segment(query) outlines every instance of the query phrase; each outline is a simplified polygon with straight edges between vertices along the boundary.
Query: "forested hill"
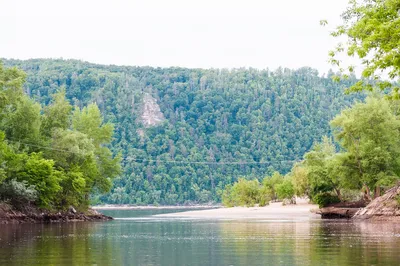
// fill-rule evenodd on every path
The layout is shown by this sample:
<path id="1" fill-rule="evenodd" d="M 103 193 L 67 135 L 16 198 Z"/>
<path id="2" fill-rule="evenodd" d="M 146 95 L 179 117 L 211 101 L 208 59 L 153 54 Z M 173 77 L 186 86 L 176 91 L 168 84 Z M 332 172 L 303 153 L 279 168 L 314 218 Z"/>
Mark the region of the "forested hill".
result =
<path id="1" fill-rule="evenodd" d="M 219 201 L 221 192 L 225 185 L 232 183 L 242 176 L 256 177 L 260 179 L 276 170 L 282 173 L 288 172 L 295 161 L 300 160 L 305 152 L 309 150 L 314 141 L 319 141 L 323 135 L 329 134 L 329 121 L 342 109 L 351 104 L 356 96 L 344 95 L 344 90 L 351 82 L 338 84 L 332 81 L 330 77 L 320 77 L 315 69 L 303 68 L 298 70 L 280 69 L 274 71 L 250 69 L 199 69 L 110 66 L 99 65 L 73 60 L 4 60 L 5 66 L 16 66 L 27 72 L 26 93 L 44 105 L 49 103 L 52 94 L 65 86 L 67 96 L 75 105 L 82 106 L 95 101 L 107 120 L 115 124 L 115 132 L 112 149 L 115 153 L 122 152 L 124 174 L 115 180 L 112 192 L 98 199 L 108 203 L 154 204 L 181 204 L 191 202 Z"/>

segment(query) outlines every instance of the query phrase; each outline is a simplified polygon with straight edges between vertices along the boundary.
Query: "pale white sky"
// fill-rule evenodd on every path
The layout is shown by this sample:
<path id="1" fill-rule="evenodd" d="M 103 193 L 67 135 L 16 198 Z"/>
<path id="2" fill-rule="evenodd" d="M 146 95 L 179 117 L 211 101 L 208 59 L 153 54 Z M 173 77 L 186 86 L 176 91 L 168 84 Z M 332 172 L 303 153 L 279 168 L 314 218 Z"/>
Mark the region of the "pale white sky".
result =
<path id="1" fill-rule="evenodd" d="M 51 58 L 80 59 L 95 63 L 125 65 L 145 65 L 166 67 L 171 66 L 214 68 L 249 67 L 274 69 L 280 66 L 294 68 L 310 66 L 319 70 L 321 75 L 331 67 L 327 62 L 329 50 L 334 47 L 336 40 L 329 36 L 329 30 L 340 22 L 340 14 L 345 10 L 348 0 L 166 0 L 106 0 L 70 0 L 66 1 L 44 0 L 0 0 L 0 57 L 24 59 L 33 58 Z M 322 19 L 327 19 L 330 23 L 330 27 L 321 27 L 318 22 Z"/>

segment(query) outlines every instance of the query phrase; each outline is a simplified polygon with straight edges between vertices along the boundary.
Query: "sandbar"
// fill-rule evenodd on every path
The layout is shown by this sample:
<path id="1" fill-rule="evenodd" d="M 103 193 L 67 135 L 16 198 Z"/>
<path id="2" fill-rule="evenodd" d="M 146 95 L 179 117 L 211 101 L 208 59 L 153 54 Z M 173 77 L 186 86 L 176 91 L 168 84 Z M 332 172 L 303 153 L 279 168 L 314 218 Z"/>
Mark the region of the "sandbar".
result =
<path id="1" fill-rule="evenodd" d="M 315 214 L 315 210 L 318 210 L 318 205 L 310 204 L 304 200 L 298 200 L 296 204 L 283 206 L 281 202 L 271 203 L 267 206 L 263 207 L 242 207 L 222 208 L 203 210 L 195 210 L 176 213 L 154 215 L 158 217 L 181 218 L 218 219 L 231 219 L 235 220 L 239 219 L 260 220 L 309 220 L 320 219 L 320 215 Z"/>

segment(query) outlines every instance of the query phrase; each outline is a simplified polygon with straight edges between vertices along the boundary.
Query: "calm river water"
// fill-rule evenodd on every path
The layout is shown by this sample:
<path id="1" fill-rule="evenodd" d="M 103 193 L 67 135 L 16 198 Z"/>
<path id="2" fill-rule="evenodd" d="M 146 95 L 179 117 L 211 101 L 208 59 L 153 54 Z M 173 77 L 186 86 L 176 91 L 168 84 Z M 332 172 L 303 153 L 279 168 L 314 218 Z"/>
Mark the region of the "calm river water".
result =
<path id="1" fill-rule="evenodd" d="M 400 265 L 400 225 L 392 223 L 376 223 L 314 220 L 310 221 L 222 221 L 162 218 L 153 217 L 152 214 L 180 211 L 168 209 L 169 210 L 108 210 L 102 212 L 117 218 L 124 218 L 109 222 L 56 224 L 46 225 L 0 225 L 0 265 L 176 265 Z"/>

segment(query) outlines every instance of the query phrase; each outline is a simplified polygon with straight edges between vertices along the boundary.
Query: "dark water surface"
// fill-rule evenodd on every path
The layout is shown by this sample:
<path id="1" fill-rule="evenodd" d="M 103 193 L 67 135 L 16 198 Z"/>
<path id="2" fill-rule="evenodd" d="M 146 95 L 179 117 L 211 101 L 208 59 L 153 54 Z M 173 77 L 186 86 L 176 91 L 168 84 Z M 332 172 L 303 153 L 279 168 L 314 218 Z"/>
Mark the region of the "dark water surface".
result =
<path id="1" fill-rule="evenodd" d="M 310 221 L 224 221 L 177 219 L 152 217 L 153 214 L 179 211 L 164 208 L 164 210 L 108 210 L 103 213 L 122 219 L 110 222 L 55 224 L 0 225 L 0 265 L 172 265 L 400 265 L 400 225 L 393 223 L 377 223 L 315 220 Z"/>

